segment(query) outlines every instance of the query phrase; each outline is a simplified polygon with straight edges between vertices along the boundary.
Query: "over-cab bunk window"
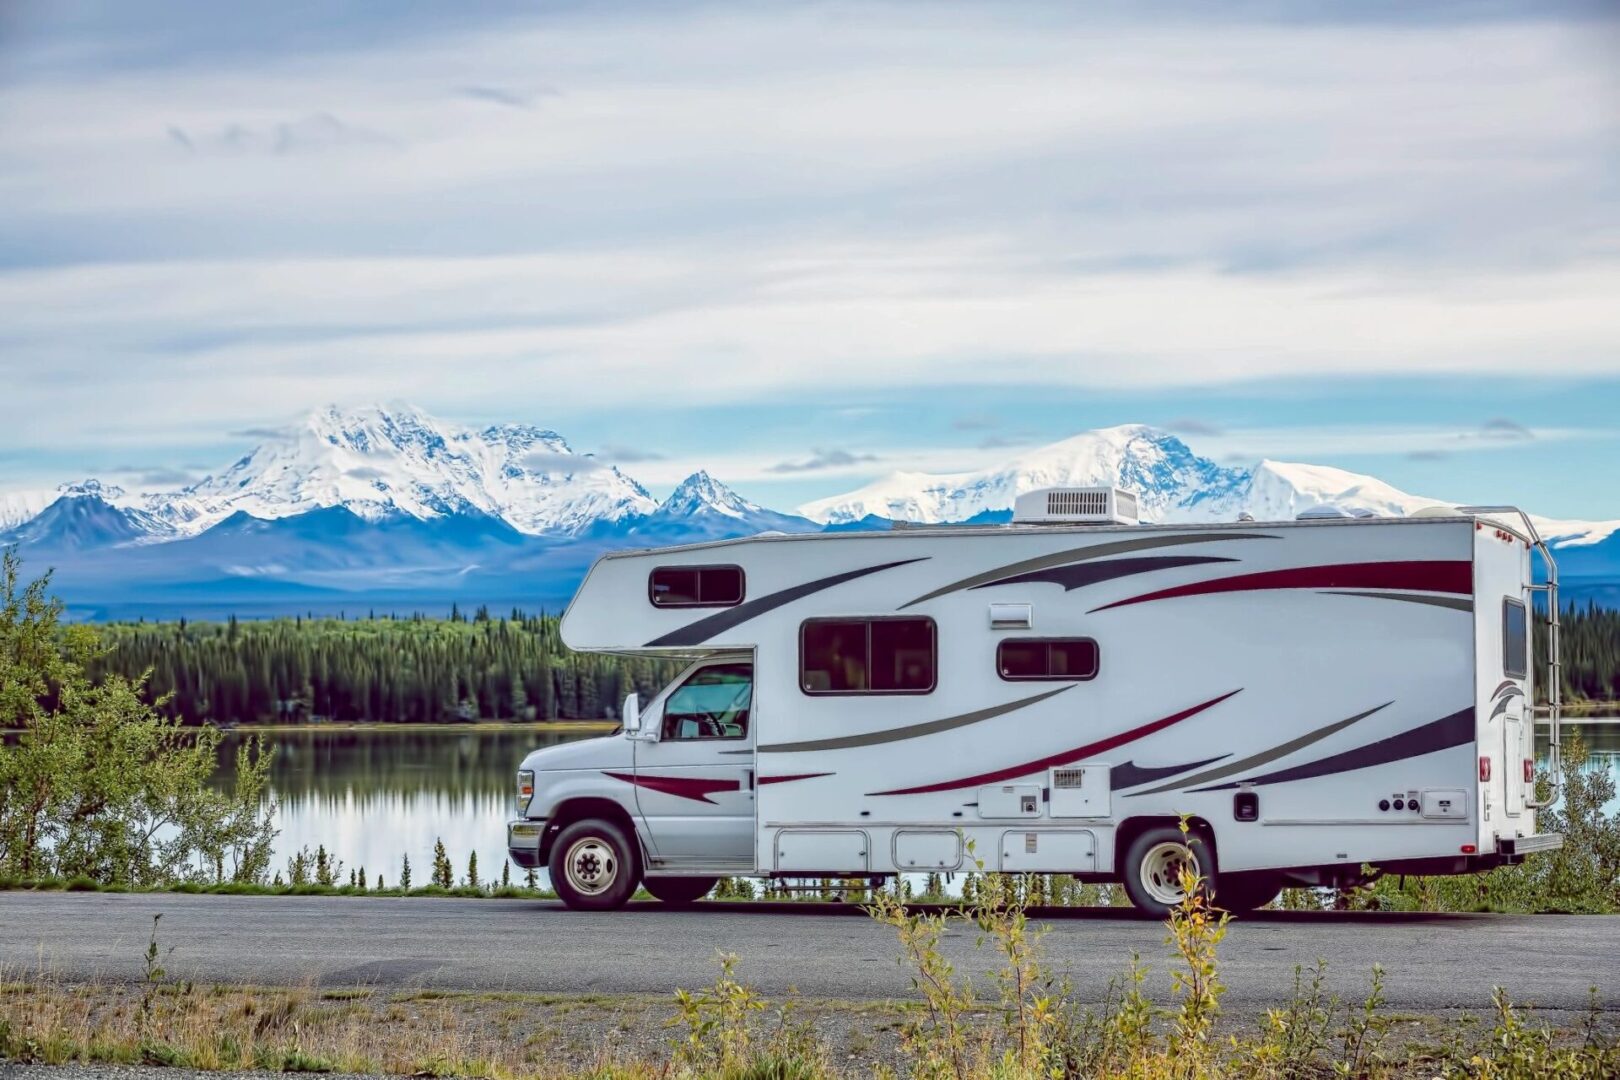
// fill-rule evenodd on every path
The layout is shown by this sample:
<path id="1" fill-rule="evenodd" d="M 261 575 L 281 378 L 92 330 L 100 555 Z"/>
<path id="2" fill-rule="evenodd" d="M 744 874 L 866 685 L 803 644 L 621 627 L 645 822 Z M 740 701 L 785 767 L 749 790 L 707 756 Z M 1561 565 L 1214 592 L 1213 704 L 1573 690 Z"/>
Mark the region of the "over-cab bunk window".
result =
<path id="1" fill-rule="evenodd" d="M 713 566 L 671 566 L 654 568 L 649 577 L 649 599 L 656 607 L 729 607 L 742 603 L 745 590 L 745 577 L 741 567 L 734 565 Z"/>
<path id="2" fill-rule="evenodd" d="M 929 694 L 936 686 L 937 650 L 936 626 L 931 618 L 903 617 L 899 618 L 810 619 L 800 626 L 800 684 L 803 692 L 810 695 Z"/>
<path id="3" fill-rule="evenodd" d="M 997 650 L 997 669 L 1002 679 L 1011 681 L 1028 680 L 1064 680 L 1081 681 L 1093 679 L 1099 671 L 1099 649 L 1096 641 L 1089 638 L 1012 638 L 1001 640 Z"/>
<path id="4" fill-rule="evenodd" d="M 1504 674 L 1513 678 L 1526 678 L 1528 667 L 1528 641 L 1526 609 L 1524 603 L 1511 599 L 1505 599 L 1503 615 L 1504 639 Z"/>

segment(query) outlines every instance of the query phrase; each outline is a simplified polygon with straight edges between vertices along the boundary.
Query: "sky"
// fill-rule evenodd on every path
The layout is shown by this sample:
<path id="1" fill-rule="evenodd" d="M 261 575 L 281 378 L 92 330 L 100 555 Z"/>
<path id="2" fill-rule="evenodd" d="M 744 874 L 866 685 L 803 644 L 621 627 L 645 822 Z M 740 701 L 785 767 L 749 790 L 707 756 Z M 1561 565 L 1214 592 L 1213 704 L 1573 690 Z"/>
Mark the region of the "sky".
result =
<path id="1" fill-rule="evenodd" d="M 224 467 L 269 429 L 324 405 L 406 400 L 450 421 L 540 423 L 663 492 L 697 466 L 778 508 L 847 490 L 897 469 L 975 469 L 1088 428 L 1140 422 L 1167 428 L 1222 464 L 1269 458 L 1336 465 L 1455 502 L 1516 502 L 1553 517 L 1620 519 L 1620 4 L 1604 3 L 785 3 L 218 4 L 209 0 L 11 0 L 0 5 L 0 492 L 98 475 L 133 488 L 170 489 Z"/>

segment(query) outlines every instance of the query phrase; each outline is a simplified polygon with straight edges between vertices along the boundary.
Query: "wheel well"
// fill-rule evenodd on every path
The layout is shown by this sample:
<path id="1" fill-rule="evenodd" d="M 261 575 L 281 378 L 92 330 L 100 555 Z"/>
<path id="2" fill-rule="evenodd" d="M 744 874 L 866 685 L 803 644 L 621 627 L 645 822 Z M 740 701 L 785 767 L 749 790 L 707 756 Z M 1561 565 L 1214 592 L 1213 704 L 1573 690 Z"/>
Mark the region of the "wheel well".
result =
<path id="1" fill-rule="evenodd" d="M 1180 817 L 1160 815 L 1129 818 L 1118 826 L 1115 835 L 1114 868 L 1116 876 L 1123 874 L 1123 860 L 1131 844 L 1143 833 L 1153 828 L 1163 826 L 1174 828 L 1179 827 Z M 1212 852 L 1216 851 L 1215 832 L 1209 822 L 1201 817 L 1189 815 L 1186 819 L 1190 836 L 1202 843 L 1208 845 Z"/>
<path id="2" fill-rule="evenodd" d="M 549 818 L 542 839 L 539 855 L 542 866 L 548 862 L 552 842 L 562 829 L 578 821 L 595 818 L 607 820 L 619 826 L 639 848 L 641 840 L 631 815 L 618 803 L 610 799 L 595 797 L 583 797 L 565 801 L 559 805 Z"/>

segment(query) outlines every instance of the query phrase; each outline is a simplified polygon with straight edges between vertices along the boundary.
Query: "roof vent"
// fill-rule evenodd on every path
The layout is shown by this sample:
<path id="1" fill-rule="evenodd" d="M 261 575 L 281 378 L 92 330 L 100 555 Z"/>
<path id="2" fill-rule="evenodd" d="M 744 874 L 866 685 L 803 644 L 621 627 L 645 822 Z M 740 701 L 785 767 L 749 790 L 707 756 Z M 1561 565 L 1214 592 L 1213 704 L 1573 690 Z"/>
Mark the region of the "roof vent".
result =
<path id="1" fill-rule="evenodd" d="M 1012 518 L 1014 523 L 1059 524 L 1139 524 L 1138 500 L 1134 493 L 1111 487 L 1099 488 L 1049 488 L 1028 492 L 1017 497 Z"/>

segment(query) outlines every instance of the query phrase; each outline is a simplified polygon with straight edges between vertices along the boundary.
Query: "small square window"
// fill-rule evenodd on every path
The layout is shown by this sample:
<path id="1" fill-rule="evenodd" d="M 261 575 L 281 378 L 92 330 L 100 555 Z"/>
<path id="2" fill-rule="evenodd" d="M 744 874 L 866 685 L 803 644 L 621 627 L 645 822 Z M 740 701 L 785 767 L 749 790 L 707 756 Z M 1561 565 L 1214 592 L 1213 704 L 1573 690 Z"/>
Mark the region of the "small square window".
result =
<path id="1" fill-rule="evenodd" d="M 997 650 L 997 668 L 1001 678 L 1011 681 L 1022 680 L 1082 681 L 1094 678 L 1099 671 L 1099 650 L 1096 641 L 1088 638 L 1055 639 L 1013 638 L 1001 640 Z"/>

